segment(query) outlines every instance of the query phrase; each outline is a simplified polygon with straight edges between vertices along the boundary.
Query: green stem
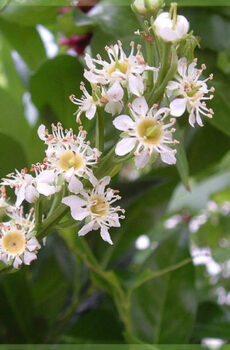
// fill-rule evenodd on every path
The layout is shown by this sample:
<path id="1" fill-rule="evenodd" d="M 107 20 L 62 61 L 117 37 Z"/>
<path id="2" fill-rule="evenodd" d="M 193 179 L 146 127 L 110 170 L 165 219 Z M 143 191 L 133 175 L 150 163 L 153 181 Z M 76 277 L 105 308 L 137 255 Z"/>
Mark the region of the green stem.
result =
<path id="1" fill-rule="evenodd" d="M 96 147 L 99 151 L 103 152 L 104 150 L 104 114 L 102 109 L 100 108 L 99 107 L 97 111 L 96 128 Z"/>
<path id="2" fill-rule="evenodd" d="M 53 228 L 56 223 L 58 222 L 65 216 L 69 209 L 66 205 L 62 204 L 60 204 L 56 210 L 48 217 L 42 223 L 38 232 L 37 238 L 40 239 L 44 238 Z"/>
<path id="3" fill-rule="evenodd" d="M 40 197 L 36 200 L 35 205 L 35 224 L 36 222 L 35 230 L 38 231 L 42 221 L 42 208 L 41 197 Z"/>

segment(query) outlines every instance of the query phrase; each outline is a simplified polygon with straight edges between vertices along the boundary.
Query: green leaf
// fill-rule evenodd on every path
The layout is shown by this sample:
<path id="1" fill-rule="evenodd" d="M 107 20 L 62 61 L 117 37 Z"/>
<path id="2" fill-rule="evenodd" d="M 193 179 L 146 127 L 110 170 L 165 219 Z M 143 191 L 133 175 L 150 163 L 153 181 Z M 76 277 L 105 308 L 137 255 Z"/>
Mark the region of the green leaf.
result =
<path id="1" fill-rule="evenodd" d="M 224 339 L 228 341 L 230 340 L 229 326 L 230 320 L 230 313 L 227 307 L 222 306 L 211 302 L 205 302 L 199 305 L 198 312 L 196 322 L 194 326 L 194 331 L 193 335 L 194 339 L 199 341 L 203 338 L 217 338 Z"/>
<path id="2" fill-rule="evenodd" d="M 32 76 L 30 82 L 30 89 L 33 102 L 41 112 L 42 116 L 48 123 L 62 121 L 65 128 L 74 127 L 76 130 L 77 126 L 73 114 L 76 110 L 77 106 L 70 102 L 69 97 L 72 94 L 76 94 L 77 97 L 81 97 L 82 93 L 79 88 L 82 77 L 82 67 L 76 58 L 68 55 L 62 55 L 52 59 L 48 60 L 43 64 L 40 67 Z"/>
<path id="3" fill-rule="evenodd" d="M 147 282 L 134 291 L 132 298 L 132 323 L 137 337 L 148 343 L 156 343 L 171 344 L 173 338 L 174 343 L 179 344 L 188 342 L 190 337 L 196 312 L 196 301 L 194 273 L 194 269 L 192 263 L 182 267 Z M 185 259 L 189 258 L 187 231 L 183 231 L 170 236 L 167 240 L 163 241 L 147 260 L 143 265 L 142 270 L 149 269 L 156 271 L 160 271 L 165 268 L 180 262 Z"/>
<path id="4" fill-rule="evenodd" d="M 213 109 L 215 113 L 213 117 L 210 121 L 211 124 L 220 130 L 228 136 L 230 136 L 230 120 L 229 116 L 230 112 L 230 103 L 229 98 L 230 90 L 228 82 L 228 79 L 225 77 L 222 81 L 218 80 L 214 80 L 215 91 L 215 95 L 213 100 L 210 104 L 210 105 Z"/>
<path id="5" fill-rule="evenodd" d="M 22 106 L 20 106 L 10 94 L 6 91 L 0 88 L 0 102 L 1 100 L 0 109 L 1 116 L 0 121 L 0 132 L 1 132 L 9 136 L 19 143 L 23 147 L 26 154 L 30 152 L 27 148 L 27 143 L 30 132 L 30 128 L 25 118 L 24 118 Z"/>
<path id="6" fill-rule="evenodd" d="M 185 150 L 184 145 L 183 139 L 182 132 L 179 127 L 178 122 L 175 127 L 176 130 L 174 134 L 174 138 L 179 141 L 179 145 L 178 143 L 175 148 L 176 148 L 177 152 L 176 157 L 177 160 L 176 165 L 182 181 L 184 185 L 188 190 L 189 186 L 189 167 L 187 158 Z"/>
<path id="7" fill-rule="evenodd" d="M 75 35 L 80 35 L 94 31 L 95 24 L 94 20 L 89 17 L 81 11 L 76 8 L 74 8 L 61 15 L 60 14 L 57 18 L 57 22 L 60 29 L 66 36 Z"/>
<path id="8" fill-rule="evenodd" d="M 229 151 L 230 147 L 230 138 L 224 133 L 220 131 L 208 123 L 207 122 L 204 128 L 199 128 L 196 133 L 192 140 L 191 145 L 188 151 L 188 155 L 190 171 L 191 175 L 202 171 L 208 169 L 219 162 L 224 155 Z M 218 118 L 218 114 L 213 118 Z M 215 140 L 215 143 L 212 141 Z M 218 147 L 215 146 L 218 145 Z"/>
<path id="9" fill-rule="evenodd" d="M 12 48 L 16 50 L 27 64 L 30 69 L 34 70 L 40 65 L 42 60 L 46 59 L 46 54 L 44 46 L 42 41 L 35 27 L 24 27 L 20 25 L 13 23 L 8 22 L 0 18 L 0 30 L 9 42 Z M 23 40 L 19 40 L 19 38 L 23 38 Z"/>
<path id="10" fill-rule="evenodd" d="M 25 167 L 27 163 L 26 157 L 23 149 L 21 145 L 11 137 L 4 134 L 0 132 L 0 149 L 3 150 L 7 150 L 7 152 L 1 151 L 0 154 L 0 161 L 1 165 L 0 172 L 0 178 L 1 178 L 17 169 L 21 169 Z"/>
<path id="11" fill-rule="evenodd" d="M 69 5 L 69 1 L 65 0 L 49 0 L 49 3 L 47 3 L 47 0 L 36 0 L 36 2 L 32 0 L 30 1 L 25 1 L 20 5 L 18 4 L 18 0 L 11 0 L 10 4 L 0 13 L 0 17 L 10 22 L 18 24 L 25 27 L 32 26 L 39 24 L 46 25 L 55 22 L 61 6 Z"/>
<path id="12" fill-rule="evenodd" d="M 225 172 L 221 174 L 216 174 L 212 176 L 208 177 L 200 183 L 196 183 L 191 180 L 190 182 L 191 190 L 189 193 L 185 190 L 183 186 L 178 186 L 174 193 L 172 197 L 169 205 L 168 212 L 176 212 L 187 209 L 198 211 L 204 208 L 211 195 L 225 188 L 229 187 L 230 181 L 230 172 Z"/>

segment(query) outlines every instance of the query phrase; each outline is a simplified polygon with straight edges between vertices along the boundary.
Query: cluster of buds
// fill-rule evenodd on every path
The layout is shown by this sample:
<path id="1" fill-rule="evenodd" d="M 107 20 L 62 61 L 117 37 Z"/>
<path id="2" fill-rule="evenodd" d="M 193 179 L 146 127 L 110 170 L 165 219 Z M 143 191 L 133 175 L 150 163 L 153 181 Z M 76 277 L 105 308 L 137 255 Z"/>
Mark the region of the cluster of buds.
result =
<path id="1" fill-rule="evenodd" d="M 91 91 L 87 91 L 84 82 L 80 87 L 83 93 L 81 99 L 71 95 L 70 100 L 79 107 L 76 112 L 76 122 L 81 124 L 82 115 L 91 120 L 96 117 L 95 148 L 87 140 L 87 133 L 80 124 L 76 135 L 72 129 L 64 130 L 61 124 L 53 125 L 51 134 L 43 124 L 38 129 L 38 137 L 46 144 L 45 157 L 43 161 L 32 166 L 30 173 L 25 169 L 7 175 L 1 182 L 0 213 L 3 221 L 0 225 L 0 260 L 17 268 L 23 263 L 28 264 L 35 259 L 40 246 L 38 240 L 45 236 L 44 231 L 46 220 L 54 226 L 64 217 L 69 209 L 72 219 L 79 222 L 78 234 L 82 236 L 93 230 L 99 230 L 103 241 L 113 244 L 109 231 L 110 227 L 120 227 L 120 219 L 124 219 L 124 210 L 119 206 L 114 206 L 114 202 L 121 199 L 117 191 L 108 187 L 112 176 L 128 161 L 133 158 L 137 169 L 146 167 L 159 157 L 162 162 L 171 165 L 177 163 L 175 145 L 179 142 L 172 137 L 176 129 L 176 118 L 188 112 L 190 125 L 194 127 L 196 123 L 203 127 L 202 116 L 212 117 L 214 111 L 206 106 L 206 100 L 212 99 L 214 88 L 208 88 L 207 81 L 213 77 L 202 80 L 201 75 L 206 67 L 197 68 L 197 59 L 191 60 L 187 57 L 180 56 L 181 42 L 192 39 L 192 34 L 188 33 L 189 23 L 185 17 L 177 15 L 176 5 L 172 4 L 169 12 L 159 12 L 159 1 L 148 0 L 136 1 L 132 8 L 140 15 L 148 18 L 146 32 L 136 32 L 144 37 L 147 48 L 147 59 L 144 58 L 141 45 L 130 44 L 131 50 L 127 56 L 120 40 L 113 46 L 105 47 L 109 60 L 105 60 L 99 55 L 93 59 L 88 53 L 85 57 L 86 67 L 83 77 L 90 83 Z M 115 118 L 110 122 L 117 130 L 121 131 L 119 140 L 113 144 L 108 154 L 104 154 L 104 116 L 108 114 Z M 5 185 L 15 190 L 15 205 L 10 205 L 6 197 Z M 21 205 L 26 201 L 36 208 L 24 216 Z M 50 200 L 50 210 L 48 214 L 41 211 L 48 205 L 40 205 Z M 4 221 L 7 216 L 10 220 Z"/>

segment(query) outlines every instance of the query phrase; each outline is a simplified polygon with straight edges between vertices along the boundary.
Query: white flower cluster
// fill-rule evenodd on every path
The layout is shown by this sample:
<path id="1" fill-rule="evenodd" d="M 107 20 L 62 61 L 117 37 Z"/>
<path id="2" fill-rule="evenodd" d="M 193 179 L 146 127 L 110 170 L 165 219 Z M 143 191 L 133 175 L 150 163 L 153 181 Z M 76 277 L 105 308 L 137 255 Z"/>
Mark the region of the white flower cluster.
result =
<path id="1" fill-rule="evenodd" d="M 121 131 L 121 139 L 116 146 L 115 153 L 120 157 L 132 152 L 135 156 L 135 163 L 137 168 L 144 168 L 149 161 L 159 155 L 162 161 L 167 164 L 176 164 L 176 151 L 173 147 L 178 141 L 173 139 L 174 125 L 176 121 L 175 117 L 180 117 L 187 111 L 189 115 L 189 122 L 191 126 L 198 125 L 203 127 L 202 116 L 212 117 L 214 111 L 207 107 L 205 101 L 213 98 L 208 92 L 214 92 L 214 88 L 208 88 L 207 82 L 212 76 L 202 81 L 201 75 L 206 66 L 204 64 L 200 70 L 196 68 L 197 60 L 191 63 L 184 56 L 178 60 L 178 68 L 173 80 L 167 83 L 162 100 L 152 101 L 149 97 L 149 76 L 148 71 L 152 72 L 154 87 L 158 82 L 162 63 L 157 67 L 150 66 L 143 57 L 140 44 L 135 55 L 134 50 L 134 43 L 131 42 L 131 53 L 127 56 L 122 48 L 122 44 L 119 40 L 117 45 L 106 47 L 109 60 L 103 60 L 99 54 L 96 59 L 86 54 L 85 59 L 87 67 L 83 75 L 91 85 L 92 91 L 91 95 L 87 90 L 82 82 L 81 87 L 84 95 L 80 100 L 71 94 L 70 100 L 78 106 L 76 113 L 78 122 L 82 123 L 80 118 L 83 112 L 88 119 L 95 117 L 99 108 L 115 117 L 113 124 L 115 128 Z M 162 45 L 178 45 L 181 39 L 185 39 L 189 29 L 189 23 L 184 16 L 177 16 L 176 9 L 172 6 L 171 11 L 159 14 L 155 20 L 153 26 L 154 34 L 162 41 Z M 152 103 L 148 105 L 150 99 Z"/>
<path id="2" fill-rule="evenodd" d="M 100 153 L 96 148 L 91 148 L 89 141 L 85 141 L 87 133 L 80 126 L 78 135 L 74 135 L 73 130 L 63 130 L 62 124 L 58 123 L 57 126 L 52 125 L 52 133 L 50 134 L 43 124 L 38 129 L 38 135 L 47 147 L 45 152 L 46 156 L 43 162 L 32 165 L 31 170 L 35 176 L 29 174 L 27 169 L 17 170 L 3 178 L 1 183 L 0 210 L 1 217 L 10 216 L 10 221 L 0 223 L 0 260 L 7 264 L 13 264 L 13 268 L 17 268 L 23 263 L 27 264 L 36 259 L 36 254 L 40 246 L 35 236 L 35 218 L 32 210 L 24 219 L 21 205 L 25 200 L 29 203 L 33 203 L 37 201 L 41 195 L 50 198 L 62 189 L 67 186 L 69 195 L 61 199 L 62 203 L 70 207 L 72 217 L 81 222 L 86 218 L 86 222 L 77 234 L 84 235 L 90 231 L 100 229 L 101 238 L 113 245 L 108 229 L 111 227 L 120 227 L 119 219 L 124 219 L 124 210 L 118 206 L 114 207 L 112 204 L 121 198 L 116 190 L 110 188 L 104 189 L 110 183 L 110 177 L 107 176 L 99 180 L 93 175 L 92 166 L 97 163 Z M 9 205 L 6 199 L 5 185 L 15 190 L 16 201 L 14 206 Z M 84 189 L 83 181 L 88 182 L 90 185 Z"/>

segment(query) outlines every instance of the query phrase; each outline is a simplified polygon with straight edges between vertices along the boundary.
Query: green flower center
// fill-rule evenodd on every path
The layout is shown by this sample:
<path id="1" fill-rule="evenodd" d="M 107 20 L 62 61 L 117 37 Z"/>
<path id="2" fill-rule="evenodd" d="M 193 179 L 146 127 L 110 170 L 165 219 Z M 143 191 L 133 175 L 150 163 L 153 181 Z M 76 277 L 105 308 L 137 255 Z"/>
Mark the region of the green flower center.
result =
<path id="1" fill-rule="evenodd" d="M 108 69 L 108 74 L 110 75 L 117 70 L 118 70 L 124 74 L 126 74 L 128 69 L 128 63 L 124 61 L 116 61 L 115 63 L 111 65 Z"/>
<path id="2" fill-rule="evenodd" d="M 109 206 L 107 202 L 103 197 L 101 197 L 97 196 L 97 197 L 92 198 L 92 204 L 90 208 L 90 209 L 92 213 L 97 215 L 101 217 L 106 216 L 108 212 Z"/>
<path id="3" fill-rule="evenodd" d="M 158 144 L 162 136 L 162 124 L 160 123 L 161 124 L 156 123 L 153 119 L 147 118 L 140 122 L 137 128 L 137 130 L 138 136 L 144 139 L 143 141 L 147 144 L 152 145 Z"/>

